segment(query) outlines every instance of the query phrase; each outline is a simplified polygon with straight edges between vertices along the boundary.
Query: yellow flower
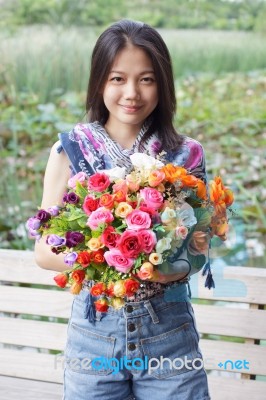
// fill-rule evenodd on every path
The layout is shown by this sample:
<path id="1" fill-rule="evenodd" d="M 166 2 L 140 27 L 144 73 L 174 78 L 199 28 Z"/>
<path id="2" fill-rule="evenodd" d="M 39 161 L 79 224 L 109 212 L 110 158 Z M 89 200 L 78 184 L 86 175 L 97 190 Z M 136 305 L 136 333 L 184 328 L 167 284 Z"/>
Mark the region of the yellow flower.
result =
<path id="1" fill-rule="evenodd" d="M 113 289 L 114 296 L 121 297 L 123 297 L 124 296 L 126 292 L 124 284 L 124 281 L 122 280 L 118 280 L 120 281 L 115 282 Z"/>
<path id="2" fill-rule="evenodd" d="M 70 292 L 75 295 L 79 294 L 82 289 L 82 284 L 75 282 L 74 282 L 70 288 Z"/>
<path id="3" fill-rule="evenodd" d="M 122 308 L 125 303 L 125 299 L 124 301 L 121 297 L 115 297 L 111 298 L 111 305 L 114 309 L 118 309 Z"/>
<path id="4" fill-rule="evenodd" d="M 154 265 L 157 265 L 162 263 L 163 259 L 161 254 L 159 253 L 151 253 L 149 257 L 149 261 Z"/>
<path id="5" fill-rule="evenodd" d="M 104 245 L 100 240 L 100 237 L 97 238 L 91 238 L 87 243 L 87 245 L 91 251 L 96 251 L 105 246 Z"/>
<path id="6" fill-rule="evenodd" d="M 133 209 L 132 208 L 129 204 L 125 202 L 120 202 L 122 203 L 119 203 L 115 211 L 115 215 L 122 218 L 126 218 L 127 215 L 131 213 Z"/>

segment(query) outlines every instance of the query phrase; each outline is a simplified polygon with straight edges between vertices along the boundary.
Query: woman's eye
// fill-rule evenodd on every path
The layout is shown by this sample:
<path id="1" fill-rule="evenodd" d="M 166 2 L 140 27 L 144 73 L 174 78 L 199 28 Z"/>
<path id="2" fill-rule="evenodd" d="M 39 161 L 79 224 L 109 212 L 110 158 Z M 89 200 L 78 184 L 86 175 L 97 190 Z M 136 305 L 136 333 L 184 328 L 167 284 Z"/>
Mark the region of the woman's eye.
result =
<path id="1" fill-rule="evenodd" d="M 144 77 L 143 76 L 142 81 L 149 83 L 156 81 L 155 80 L 155 79 L 151 77 Z"/>
<path id="2" fill-rule="evenodd" d="M 115 77 L 111 78 L 111 81 L 117 82 L 121 82 L 122 80 L 122 78 L 120 77 Z"/>

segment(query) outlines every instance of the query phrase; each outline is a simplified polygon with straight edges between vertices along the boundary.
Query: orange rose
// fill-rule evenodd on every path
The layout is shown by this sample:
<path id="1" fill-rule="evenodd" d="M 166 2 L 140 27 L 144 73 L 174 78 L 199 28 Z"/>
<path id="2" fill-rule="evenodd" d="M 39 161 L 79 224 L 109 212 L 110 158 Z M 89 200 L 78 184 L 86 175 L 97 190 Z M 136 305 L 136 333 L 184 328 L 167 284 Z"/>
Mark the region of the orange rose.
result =
<path id="1" fill-rule="evenodd" d="M 183 186 L 188 187 L 196 187 L 197 185 L 197 178 L 195 176 L 191 175 L 183 175 L 180 177 L 181 183 L 182 181 Z"/>
<path id="2" fill-rule="evenodd" d="M 104 207 L 108 209 L 112 209 L 114 205 L 114 196 L 109 194 L 110 193 L 106 193 L 102 195 L 99 201 L 100 206 Z"/>
<path id="3" fill-rule="evenodd" d="M 104 254 L 104 250 L 102 249 L 100 249 L 91 253 L 92 257 L 91 260 L 96 263 L 99 264 L 103 263 L 105 261 Z"/>
<path id="4" fill-rule="evenodd" d="M 224 200 L 227 207 L 231 205 L 234 201 L 234 195 L 231 189 L 230 189 L 226 187 L 224 191 L 225 197 L 225 199 Z"/>
<path id="5" fill-rule="evenodd" d="M 91 287 L 91 288 L 90 292 L 92 296 L 98 296 L 104 293 L 105 293 L 106 287 L 105 283 L 101 282 L 99 282 L 97 283 Z"/>
<path id="6" fill-rule="evenodd" d="M 197 182 L 197 191 L 196 193 L 197 197 L 203 200 L 207 200 L 207 191 L 205 183 L 200 179 L 198 177 Z"/>
<path id="7" fill-rule="evenodd" d="M 76 270 L 72 272 L 71 276 L 73 280 L 80 284 L 81 284 L 85 277 L 85 271 L 83 270 Z"/>
<path id="8" fill-rule="evenodd" d="M 109 307 L 108 300 L 104 298 L 100 298 L 102 299 L 99 299 L 94 302 L 95 308 L 97 311 L 102 312 L 107 312 L 107 311 Z"/>
<path id="9" fill-rule="evenodd" d="M 90 257 L 91 259 L 90 253 L 86 251 L 83 251 L 79 253 L 76 261 L 80 264 L 85 268 L 86 267 L 90 264 Z"/>
<path id="10" fill-rule="evenodd" d="M 112 282 L 110 282 L 107 287 L 106 290 L 106 292 L 107 296 L 111 297 L 114 296 L 114 283 Z"/>
<path id="11" fill-rule="evenodd" d="M 126 200 L 126 193 L 124 191 L 120 190 L 121 191 L 117 191 L 114 196 L 114 198 L 115 202 L 121 203 L 119 202 L 125 202 Z"/>
<path id="12" fill-rule="evenodd" d="M 181 177 L 186 175 L 187 174 L 187 170 L 186 169 L 179 166 L 175 166 L 172 164 L 166 164 L 160 171 L 164 172 L 165 176 L 165 178 L 168 182 L 173 183 L 179 179 L 181 179 Z"/>
<path id="13" fill-rule="evenodd" d="M 126 296 L 131 296 L 139 289 L 140 283 L 138 281 L 131 279 L 126 279 L 124 282 L 125 292 L 126 290 Z"/>

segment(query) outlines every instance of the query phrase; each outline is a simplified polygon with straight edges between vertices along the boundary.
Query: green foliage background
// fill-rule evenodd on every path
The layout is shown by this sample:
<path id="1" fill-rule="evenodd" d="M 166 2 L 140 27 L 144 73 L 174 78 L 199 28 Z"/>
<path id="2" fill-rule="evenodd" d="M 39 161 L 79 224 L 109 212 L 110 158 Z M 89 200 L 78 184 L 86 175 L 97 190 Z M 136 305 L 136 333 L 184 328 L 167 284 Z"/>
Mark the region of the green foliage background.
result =
<path id="1" fill-rule="evenodd" d="M 2 3 L 2 26 L 18 26 L 27 24 L 55 24 L 82 26 L 103 26 L 111 22 L 125 17 L 144 21 L 158 28 L 189 29 L 204 29 L 209 28 L 213 29 L 244 30 L 265 30 L 266 5 L 264 0 L 245 0 L 241 1 L 211 0 L 169 0 L 165 1 L 157 0 L 99 0 L 95 1 L 85 0 L 40 0 L 36 1 L 28 0 L 11 0 Z"/>

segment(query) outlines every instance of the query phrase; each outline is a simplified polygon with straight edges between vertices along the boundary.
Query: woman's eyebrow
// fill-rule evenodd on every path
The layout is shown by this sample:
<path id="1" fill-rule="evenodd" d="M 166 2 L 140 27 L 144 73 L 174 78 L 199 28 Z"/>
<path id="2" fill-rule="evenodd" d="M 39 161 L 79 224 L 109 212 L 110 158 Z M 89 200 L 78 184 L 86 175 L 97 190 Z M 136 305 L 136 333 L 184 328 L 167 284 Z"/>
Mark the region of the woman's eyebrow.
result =
<path id="1" fill-rule="evenodd" d="M 143 75 L 149 73 L 150 73 L 154 74 L 154 70 L 147 70 L 142 72 L 138 75 Z M 116 70 L 111 70 L 110 73 L 112 73 L 125 74 L 125 72 Z"/>

